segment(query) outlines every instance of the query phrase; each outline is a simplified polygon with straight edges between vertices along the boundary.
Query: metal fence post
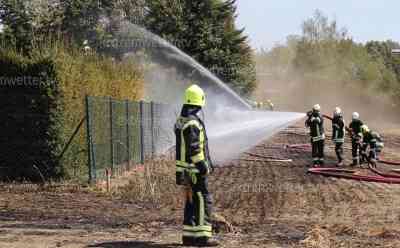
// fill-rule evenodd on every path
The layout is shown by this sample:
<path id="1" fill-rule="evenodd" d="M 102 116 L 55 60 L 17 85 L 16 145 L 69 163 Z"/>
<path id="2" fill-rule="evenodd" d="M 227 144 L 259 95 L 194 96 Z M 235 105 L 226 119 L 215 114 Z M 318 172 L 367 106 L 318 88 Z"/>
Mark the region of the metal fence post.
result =
<path id="1" fill-rule="evenodd" d="M 140 142 L 140 153 L 141 163 L 144 164 L 145 157 L 144 154 L 144 142 L 145 144 L 144 137 L 144 102 L 142 101 L 140 101 Z"/>
<path id="2" fill-rule="evenodd" d="M 131 167 L 131 159 L 130 142 L 130 117 L 129 104 L 129 100 L 126 100 L 126 122 L 127 146 L 127 160 L 128 171 Z"/>
<path id="3" fill-rule="evenodd" d="M 90 102 L 89 97 L 87 94 L 85 98 L 86 114 L 87 134 L 87 145 L 88 159 L 89 179 L 89 184 L 91 184 L 95 183 L 96 179 L 96 169 L 94 153 L 93 149 L 92 134 L 92 128 L 91 121 L 92 119 L 90 113 Z"/>
<path id="4" fill-rule="evenodd" d="M 154 132 L 155 126 L 154 122 L 155 120 L 155 116 L 154 103 L 152 100 L 150 104 L 151 110 L 151 117 L 150 115 L 151 121 L 151 136 L 152 152 L 152 160 L 155 156 L 155 137 Z"/>
<path id="5" fill-rule="evenodd" d="M 109 104 L 110 112 L 109 111 L 110 117 L 110 140 L 111 144 L 110 148 L 111 166 L 112 173 L 114 176 L 115 171 L 114 170 L 114 148 L 113 125 L 113 100 L 110 96 L 109 100 Z"/>

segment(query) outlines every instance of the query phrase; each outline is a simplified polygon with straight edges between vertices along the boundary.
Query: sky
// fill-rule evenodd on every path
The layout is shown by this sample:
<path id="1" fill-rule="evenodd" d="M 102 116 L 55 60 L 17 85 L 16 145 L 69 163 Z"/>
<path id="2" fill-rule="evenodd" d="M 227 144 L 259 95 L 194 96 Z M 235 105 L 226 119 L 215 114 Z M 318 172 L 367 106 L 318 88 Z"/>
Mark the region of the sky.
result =
<path id="1" fill-rule="evenodd" d="M 332 20 L 334 19 L 338 22 L 338 26 L 347 28 L 351 37 L 357 42 L 365 42 L 369 40 L 387 40 L 389 39 L 400 42 L 400 0 L 294 0 L 237 0 L 237 23 L 238 27 L 245 28 L 245 32 L 249 37 L 253 48 L 258 49 L 262 48 L 269 49 L 275 45 L 284 43 L 288 34 L 301 34 L 301 23 L 306 19 L 312 16 L 316 9 L 320 10 Z"/>

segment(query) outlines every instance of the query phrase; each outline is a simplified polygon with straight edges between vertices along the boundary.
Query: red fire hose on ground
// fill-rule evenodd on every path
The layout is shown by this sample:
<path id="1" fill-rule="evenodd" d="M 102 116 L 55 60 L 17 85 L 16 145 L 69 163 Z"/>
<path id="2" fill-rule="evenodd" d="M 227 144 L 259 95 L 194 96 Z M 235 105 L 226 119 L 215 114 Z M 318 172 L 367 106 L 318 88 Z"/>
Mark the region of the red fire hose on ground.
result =
<path id="1" fill-rule="evenodd" d="M 369 165 L 369 169 L 373 172 L 379 176 L 360 175 L 356 174 L 357 170 L 353 170 L 338 168 L 310 168 L 307 172 L 314 174 L 325 176 L 340 178 L 361 181 L 394 184 L 400 184 L 400 175 L 393 174 L 389 174 L 382 172 L 375 168 Z M 286 145 L 285 148 L 288 149 L 296 149 L 301 150 L 308 151 L 310 147 L 310 144 L 293 144 L 291 145 Z M 400 162 L 389 161 L 380 159 L 378 162 L 391 165 L 400 165 Z"/>
<path id="2" fill-rule="evenodd" d="M 360 181 L 373 182 L 381 183 L 394 184 L 400 184 L 400 176 L 394 177 L 389 177 L 381 176 L 384 175 L 388 175 L 386 174 L 380 173 L 381 175 L 375 176 L 362 175 L 356 174 L 357 170 L 350 170 L 335 168 L 312 168 L 307 171 L 310 173 L 315 174 L 332 177 L 347 179 Z M 389 176 L 393 176 L 395 175 L 391 175 Z"/>
<path id="3" fill-rule="evenodd" d="M 389 161 L 385 159 L 380 158 L 378 161 L 381 163 L 385 164 L 390 165 L 400 166 L 400 162 L 393 161 Z"/>

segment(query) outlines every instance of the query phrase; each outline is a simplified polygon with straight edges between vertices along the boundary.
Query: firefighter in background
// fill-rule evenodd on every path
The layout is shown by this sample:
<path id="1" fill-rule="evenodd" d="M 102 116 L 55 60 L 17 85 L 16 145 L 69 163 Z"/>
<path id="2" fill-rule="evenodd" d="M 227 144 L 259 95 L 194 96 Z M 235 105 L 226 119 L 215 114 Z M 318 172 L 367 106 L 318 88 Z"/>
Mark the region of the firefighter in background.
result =
<path id="1" fill-rule="evenodd" d="M 267 102 L 262 102 L 258 101 L 260 102 L 254 101 L 256 102 L 250 102 L 252 103 L 252 107 L 256 109 L 262 110 L 266 110 L 268 107 L 270 111 L 274 111 L 274 105 L 271 100 L 268 99 Z"/>
<path id="2" fill-rule="evenodd" d="M 274 111 L 274 106 L 273 102 L 269 99 L 268 98 L 266 105 L 268 105 L 270 110 L 270 111 Z"/>
<path id="3" fill-rule="evenodd" d="M 362 132 L 361 127 L 365 124 L 360 120 L 359 116 L 360 117 L 358 113 L 354 112 L 352 115 L 352 121 L 349 125 L 350 133 L 351 131 L 352 149 L 352 157 L 353 161 L 352 166 L 357 166 L 360 160 L 361 148 L 362 136 Z"/>
<path id="4" fill-rule="evenodd" d="M 361 128 L 363 136 L 363 140 L 361 150 L 361 155 L 363 159 L 362 161 L 366 161 L 372 165 L 372 166 L 376 167 L 377 157 L 377 146 L 378 140 L 381 140 L 380 135 L 376 132 L 372 131 L 365 125 L 364 124 Z M 368 151 L 368 146 L 369 148 L 369 154 Z"/>
<path id="5" fill-rule="evenodd" d="M 175 124 L 176 146 L 176 183 L 183 186 L 185 195 L 185 204 L 182 243 L 186 246 L 216 246 L 218 243 L 210 241 L 212 234 L 212 227 L 210 219 L 211 211 L 211 197 L 208 190 L 207 182 L 207 178 L 213 169 L 208 150 L 208 141 L 204 124 L 198 115 L 199 111 L 205 106 L 205 95 L 202 89 L 198 85 L 193 85 L 186 89 L 184 103 L 180 116 Z"/>
<path id="6" fill-rule="evenodd" d="M 342 110 L 338 107 L 336 107 L 333 115 L 332 126 L 332 131 L 333 129 L 332 135 L 332 139 L 335 145 L 335 150 L 338 161 L 337 166 L 343 166 L 343 155 L 344 151 L 343 147 L 345 136 L 345 122 L 343 117 Z"/>
<path id="7" fill-rule="evenodd" d="M 259 107 L 259 103 L 256 101 L 248 100 L 250 101 L 248 101 L 251 106 L 253 110 L 257 110 Z"/>
<path id="8" fill-rule="evenodd" d="M 307 113 L 308 118 L 307 119 L 305 125 L 310 128 L 310 131 L 312 150 L 313 166 L 316 167 L 324 164 L 324 146 L 325 141 L 324 122 L 323 117 L 321 114 L 321 108 L 319 104 L 313 106 L 313 110 Z"/>

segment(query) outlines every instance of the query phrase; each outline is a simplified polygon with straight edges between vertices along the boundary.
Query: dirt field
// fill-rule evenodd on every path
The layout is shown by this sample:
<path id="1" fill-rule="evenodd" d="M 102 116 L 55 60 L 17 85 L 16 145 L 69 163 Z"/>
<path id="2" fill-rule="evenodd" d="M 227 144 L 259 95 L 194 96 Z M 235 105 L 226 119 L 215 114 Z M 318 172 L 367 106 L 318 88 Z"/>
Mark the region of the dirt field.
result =
<path id="1" fill-rule="evenodd" d="M 395 185 L 359 182 L 311 175 L 306 173 L 310 160 L 309 152 L 296 149 L 284 149 L 284 145 L 308 143 L 308 138 L 305 129 L 297 127 L 291 127 L 250 151 L 252 155 L 243 154 L 240 159 L 220 166 L 211 177 L 210 186 L 214 193 L 215 211 L 231 223 L 234 229 L 228 233 L 222 232 L 215 235 L 223 247 L 303 247 L 307 248 L 344 247 L 400 247 L 400 185 Z M 35 187 L 25 187 L 18 185 L 2 185 L 0 189 L 0 247 L 72 247 L 128 248 L 133 247 L 160 248 L 180 247 L 180 224 L 182 220 L 182 205 L 174 190 L 164 196 L 166 200 L 159 203 L 135 200 L 122 193 L 109 195 L 91 190 L 72 187 L 39 189 Z M 393 134 L 386 137 L 386 158 L 400 160 L 400 137 Z M 266 162 L 264 158 L 253 155 L 290 159 L 292 162 Z M 335 161 L 330 142 L 328 140 L 328 165 Z M 350 158 L 350 151 L 346 149 L 346 156 Z"/>

